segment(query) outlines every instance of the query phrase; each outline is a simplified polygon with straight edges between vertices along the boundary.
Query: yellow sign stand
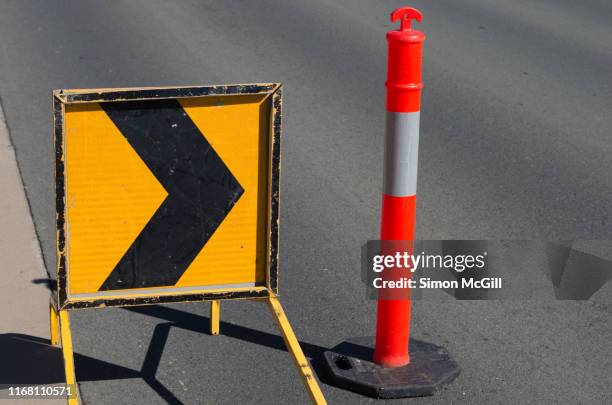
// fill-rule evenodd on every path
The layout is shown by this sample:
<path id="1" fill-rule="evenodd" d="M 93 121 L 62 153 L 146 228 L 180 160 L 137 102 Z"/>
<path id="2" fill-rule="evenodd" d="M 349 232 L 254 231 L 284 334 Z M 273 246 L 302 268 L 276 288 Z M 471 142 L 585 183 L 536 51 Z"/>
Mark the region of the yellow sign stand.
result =
<path id="1" fill-rule="evenodd" d="M 219 335 L 220 301 L 232 299 L 253 299 L 267 302 L 314 403 L 324 404 L 325 400 L 278 299 L 278 249 L 280 152 L 282 89 L 278 83 L 193 87 L 67 90 L 55 91 L 53 95 L 54 113 L 57 234 L 57 293 L 52 294 L 50 316 L 52 345 L 62 344 L 67 384 L 75 390 L 67 402 L 79 403 L 68 311 L 73 309 L 202 301 L 211 302 L 210 333 Z"/>

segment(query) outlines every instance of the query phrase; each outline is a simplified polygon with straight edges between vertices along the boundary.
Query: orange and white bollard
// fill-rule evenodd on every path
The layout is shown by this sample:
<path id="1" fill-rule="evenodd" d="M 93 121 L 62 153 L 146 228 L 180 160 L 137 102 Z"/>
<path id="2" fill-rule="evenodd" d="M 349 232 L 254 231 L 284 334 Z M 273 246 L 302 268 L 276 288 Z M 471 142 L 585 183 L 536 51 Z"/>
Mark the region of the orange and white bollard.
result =
<path id="1" fill-rule="evenodd" d="M 420 105 L 422 85 L 422 48 L 425 36 L 422 32 L 411 29 L 411 19 L 422 20 L 422 14 L 416 9 L 406 7 L 395 10 L 391 15 L 391 22 L 401 20 L 401 29 L 387 32 L 388 50 L 386 115 L 385 147 L 381 226 L 381 241 L 410 241 L 414 240 L 419 136 Z M 408 345 L 410 320 L 410 297 L 379 297 L 376 334 L 375 362 L 386 367 L 400 367 L 409 363 Z"/>
<path id="2" fill-rule="evenodd" d="M 391 398 L 432 395 L 439 386 L 453 380 L 460 373 L 460 368 L 443 347 L 409 338 L 410 324 L 410 295 L 407 289 L 378 290 L 376 337 L 353 338 L 324 353 L 324 362 L 330 372 L 331 379 L 339 386 L 374 397 Z M 401 21 L 400 29 L 387 32 L 388 54 L 384 172 L 381 225 L 381 254 L 392 255 L 401 250 L 412 252 L 415 224 L 420 108 L 422 84 L 422 50 L 425 34 L 411 28 L 411 21 L 415 19 L 420 22 L 423 15 L 415 8 L 401 7 L 391 14 L 391 22 Z M 384 278 L 391 281 L 398 279 L 405 275 L 393 268 Z"/>

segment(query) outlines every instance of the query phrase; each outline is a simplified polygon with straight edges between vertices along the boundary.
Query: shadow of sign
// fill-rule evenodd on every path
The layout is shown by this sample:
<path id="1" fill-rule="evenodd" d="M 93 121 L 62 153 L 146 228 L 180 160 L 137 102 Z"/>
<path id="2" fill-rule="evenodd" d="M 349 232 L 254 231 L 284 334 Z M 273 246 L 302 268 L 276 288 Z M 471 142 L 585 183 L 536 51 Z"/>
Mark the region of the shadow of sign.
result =
<path id="1" fill-rule="evenodd" d="M 0 356 L 2 360 L 2 367 L 0 367 L 0 390 L 15 385 L 31 385 L 65 383 L 62 353 L 61 349 L 50 345 L 48 340 L 29 335 L 13 333 L 0 334 Z M 91 381 L 132 378 L 137 378 L 141 376 L 141 372 L 76 353 L 75 360 L 79 369 L 79 376 L 82 381 Z"/>
<path id="2" fill-rule="evenodd" d="M 198 333 L 209 334 L 209 318 L 199 315 L 164 306 L 153 305 L 151 306 L 137 306 L 123 308 L 129 311 L 164 320 L 170 322 L 157 325 L 153 333 L 156 343 L 156 349 L 152 349 L 153 341 L 151 345 L 147 356 L 158 361 L 162 354 L 164 344 L 172 326 Z M 287 352 L 287 349 L 281 336 L 222 321 L 220 321 L 220 335 L 240 340 L 272 349 Z M 325 384 L 330 384 L 324 365 L 320 361 L 322 355 L 328 348 L 302 341 L 298 341 L 305 356 L 311 360 L 311 367 L 321 382 Z M 158 363 L 153 363 L 149 366 L 156 369 Z"/>
<path id="3" fill-rule="evenodd" d="M 0 389 L 5 389 L 10 386 L 23 385 L 40 385 L 66 383 L 63 364 L 62 352 L 60 348 L 50 345 L 48 340 L 33 336 L 14 333 L 0 334 L 0 356 L 2 360 L 2 366 L 0 370 Z M 112 380 L 134 378 L 141 378 L 168 403 L 177 404 L 182 403 L 154 377 L 156 373 L 170 325 L 166 323 L 158 326 L 155 331 L 141 370 L 135 370 L 76 353 L 74 353 L 77 372 L 79 381 L 89 381 Z"/>
<path id="4" fill-rule="evenodd" d="M 183 404 L 180 400 L 157 379 L 156 375 L 171 328 L 176 327 L 200 333 L 209 334 L 208 324 L 209 318 L 171 308 L 156 305 L 148 306 L 128 307 L 126 310 L 166 321 L 156 325 L 146 354 L 140 370 L 134 370 L 74 352 L 77 381 L 94 381 L 139 378 L 146 382 L 167 404 Z M 2 363 L 0 370 L 0 390 L 17 385 L 37 385 L 65 383 L 63 361 L 61 348 L 50 345 L 49 340 L 25 334 L 7 333 L 0 335 L 0 356 Z M 277 350 L 288 351 L 281 336 L 221 321 L 221 335 L 241 340 Z M 304 342 L 300 342 L 305 355 L 311 359 L 314 371 L 323 383 L 328 383 L 325 372 L 318 360 L 327 348 Z"/>

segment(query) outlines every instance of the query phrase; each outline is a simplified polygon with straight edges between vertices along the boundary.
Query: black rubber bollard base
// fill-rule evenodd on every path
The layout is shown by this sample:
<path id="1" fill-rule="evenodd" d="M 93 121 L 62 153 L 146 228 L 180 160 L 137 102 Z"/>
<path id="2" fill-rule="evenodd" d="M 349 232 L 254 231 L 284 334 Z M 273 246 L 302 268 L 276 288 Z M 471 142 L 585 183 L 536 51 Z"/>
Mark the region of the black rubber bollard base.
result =
<path id="1" fill-rule="evenodd" d="M 329 351 L 324 352 L 324 363 L 330 373 L 330 377 L 334 384 L 352 391 L 378 398 L 396 398 L 426 396 L 433 395 L 441 386 L 454 380 L 460 374 L 460 367 L 443 347 L 410 338 L 409 347 L 411 363 L 405 366 L 394 368 L 384 368 L 372 362 L 374 347 L 374 337 L 362 337 L 347 340 Z"/>

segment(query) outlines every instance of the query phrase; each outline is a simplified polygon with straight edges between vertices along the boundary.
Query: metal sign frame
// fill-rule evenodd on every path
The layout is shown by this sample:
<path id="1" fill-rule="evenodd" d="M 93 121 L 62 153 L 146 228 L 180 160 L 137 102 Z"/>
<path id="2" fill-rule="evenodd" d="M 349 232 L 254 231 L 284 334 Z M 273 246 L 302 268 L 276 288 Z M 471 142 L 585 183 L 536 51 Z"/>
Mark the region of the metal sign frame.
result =
<path id="1" fill-rule="evenodd" d="M 52 296 L 57 309 L 71 309 L 168 303 L 233 299 L 265 298 L 278 293 L 278 251 L 280 156 L 282 98 L 282 86 L 277 83 L 209 86 L 75 90 L 56 90 L 53 94 L 55 158 L 57 278 L 57 293 Z M 270 102 L 270 109 L 268 143 L 269 152 L 268 167 L 267 232 L 265 269 L 266 273 L 265 285 L 250 287 L 207 290 L 195 288 L 184 291 L 164 292 L 154 295 L 128 290 L 119 290 L 117 295 L 92 298 L 75 298 L 68 294 L 68 276 L 69 270 L 66 251 L 68 242 L 66 229 L 67 225 L 65 157 L 65 111 L 68 104 L 155 100 L 208 97 L 225 95 L 265 95 L 264 102 Z"/>

